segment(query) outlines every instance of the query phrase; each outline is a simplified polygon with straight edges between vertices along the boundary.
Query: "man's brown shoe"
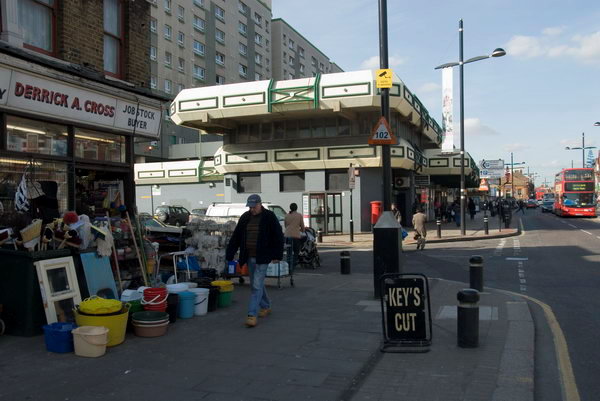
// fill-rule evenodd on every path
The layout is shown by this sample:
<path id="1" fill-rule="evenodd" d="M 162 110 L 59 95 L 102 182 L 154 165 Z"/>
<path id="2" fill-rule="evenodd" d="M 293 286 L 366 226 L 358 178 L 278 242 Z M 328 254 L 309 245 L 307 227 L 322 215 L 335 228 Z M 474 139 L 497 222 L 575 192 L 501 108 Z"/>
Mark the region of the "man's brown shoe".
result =
<path id="1" fill-rule="evenodd" d="M 245 324 L 248 327 L 255 327 L 257 324 L 257 317 L 255 316 L 247 316 L 247 318 Z"/>
<path id="2" fill-rule="evenodd" d="M 260 309 L 259 313 L 258 314 L 259 317 L 264 317 L 268 316 L 271 312 L 271 308 L 266 308 L 268 309 Z"/>

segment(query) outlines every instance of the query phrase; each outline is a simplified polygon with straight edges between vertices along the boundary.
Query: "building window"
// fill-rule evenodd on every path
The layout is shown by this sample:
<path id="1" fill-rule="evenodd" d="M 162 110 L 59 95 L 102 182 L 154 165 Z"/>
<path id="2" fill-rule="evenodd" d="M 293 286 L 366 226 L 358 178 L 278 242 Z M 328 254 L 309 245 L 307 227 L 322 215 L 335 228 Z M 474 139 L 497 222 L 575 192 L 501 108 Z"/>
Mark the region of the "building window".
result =
<path id="1" fill-rule="evenodd" d="M 165 79 L 164 84 L 164 91 L 167 93 L 171 93 L 172 87 L 171 81 L 169 79 Z"/>
<path id="2" fill-rule="evenodd" d="M 221 53 L 217 52 L 216 53 L 215 58 L 215 62 L 220 65 L 223 66 L 225 63 L 225 55 Z"/>
<path id="3" fill-rule="evenodd" d="M 204 7 L 203 2 L 203 0 L 193 0 L 193 4 L 197 6 L 202 8 Z"/>
<path id="4" fill-rule="evenodd" d="M 242 77 L 246 77 L 247 75 L 247 66 L 245 66 L 241 64 L 239 64 L 239 73 Z"/>
<path id="5" fill-rule="evenodd" d="M 178 33 L 178 39 L 177 39 L 179 47 L 184 47 L 185 37 L 184 33 L 180 31 Z"/>
<path id="6" fill-rule="evenodd" d="M 313 67 L 317 67 L 317 61 L 315 57 L 311 57 L 311 64 Z"/>
<path id="7" fill-rule="evenodd" d="M 125 150 L 125 138 L 120 136 L 76 128 L 75 132 L 74 147 L 74 153 L 76 158 L 88 160 L 106 161 L 118 163 L 126 163 Z"/>
<path id="8" fill-rule="evenodd" d="M 205 28 L 205 20 L 199 17 L 194 15 L 193 22 L 193 27 L 197 30 L 204 32 Z"/>
<path id="9" fill-rule="evenodd" d="M 150 59 L 154 61 L 158 60 L 157 59 L 157 48 L 155 46 L 151 46 L 150 49 Z"/>
<path id="10" fill-rule="evenodd" d="M 205 52 L 205 48 L 204 44 L 196 40 L 194 40 L 194 53 L 201 56 L 204 56 Z"/>
<path id="11" fill-rule="evenodd" d="M 184 88 L 183 84 L 178 84 L 177 87 L 177 93 L 181 92 Z"/>
<path id="12" fill-rule="evenodd" d="M 185 11 L 184 7 L 183 7 L 179 5 L 178 7 L 178 11 L 177 16 L 179 21 L 184 22 L 185 18 Z"/>
<path id="13" fill-rule="evenodd" d="M 256 44 L 261 45 L 262 43 L 262 36 L 260 34 L 256 33 L 255 34 L 255 42 Z"/>
<path id="14" fill-rule="evenodd" d="M 326 170 L 326 190 L 349 190 L 349 185 L 348 174 L 347 170 L 343 170 L 339 171 L 337 170 Z"/>
<path id="15" fill-rule="evenodd" d="M 319 69 L 322 71 L 324 71 L 324 65 L 323 63 L 319 63 Z"/>
<path id="16" fill-rule="evenodd" d="M 164 63 L 166 67 L 171 68 L 172 64 L 172 54 L 168 52 L 165 52 L 165 56 Z"/>
<path id="17" fill-rule="evenodd" d="M 265 43 L 266 51 L 269 52 L 270 52 L 270 41 L 267 39 L 265 39 Z"/>
<path id="18" fill-rule="evenodd" d="M 218 29 L 216 29 L 215 33 L 215 37 L 216 41 L 217 41 L 221 43 L 225 43 L 225 33 L 222 31 Z"/>
<path id="19" fill-rule="evenodd" d="M 305 67 L 302 63 L 301 65 L 300 63 L 299 68 L 300 73 L 304 73 L 305 69 Z"/>
<path id="20" fill-rule="evenodd" d="M 290 56 L 289 59 L 289 65 L 292 66 L 293 66 L 295 61 L 294 57 Z"/>
<path id="21" fill-rule="evenodd" d="M 150 83 L 150 88 L 152 89 L 156 89 L 157 87 L 157 77 L 155 76 L 151 76 Z"/>
<path id="22" fill-rule="evenodd" d="M 248 9 L 247 5 L 240 1 L 239 1 L 238 5 L 238 9 L 241 13 L 245 15 L 247 13 Z"/>
<path id="23" fill-rule="evenodd" d="M 262 80 L 262 75 L 259 73 L 255 73 L 255 80 L 257 81 Z"/>
<path id="24" fill-rule="evenodd" d="M 287 54 L 286 52 L 285 52 L 283 52 L 283 63 L 286 64 L 287 64 L 287 59 L 288 61 Z"/>
<path id="25" fill-rule="evenodd" d="M 269 31 L 269 23 L 266 19 L 265 21 L 265 29 L 268 33 Z"/>
<path id="26" fill-rule="evenodd" d="M 291 79 L 290 80 L 295 78 L 293 73 L 291 71 L 288 75 L 287 79 Z"/>
<path id="27" fill-rule="evenodd" d="M 216 84 L 222 85 L 225 84 L 225 77 L 218 75 L 216 75 Z"/>
<path id="28" fill-rule="evenodd" d="M 171 0 L 164 0 L 164 6 L 165 12 L 170 14 L 171 12 Z"/>
<path id="29" fill-rule="evenodd" d="M 6 127 L 7 131 L 7 150 L 19 152 L 33 153 L 57 156 L 67 156 L 67 127 L 60 125 L 17 117 L 7 116 L 7 123 Z"/>
<path id="30" fill-rule="evenodd" d="M 239 173 L 237 179 L 238 177 L 238 193 L 261 193 L 261 177 L 260 173 Z"/>
<path id="31" fill-rule="evenodd" d="M 202 80 L 206 79 L 205 78 L 205 69 L 197 65 L 194 65 L 193 70 L 193 72 L 194 78 Z"/>
<path id="32" fill-rule="evenodd" d="M 298 55 L 300 58 L 304 58 L 304 49 L 299 46 L 298 45 L 297 52 L 298 50 Z"/>
<path id="33" fill-rule="evenodd" d="M 169 143 L 170 145 L 174 145 L 177 144 L 177 136 L 173 135 L 170 135 L 169 138 Z"/>
<path id="34" fill-rule="evenodd" d="M 172 29 L 170 25 L 165 24 L 164 29 L 164 37 L 165 39 L 170 41 L 172 37 Z"/>
<path id="35" fill-rule="evenodd" d="M 281 172 L 279 177 L 280 185 L 280 192 L 303 191 L 305 190 L 305 172 L 295 172 Z"/>
<path id="36" fill-rule="evenodd" d="M 185 71 L 185 59 L 183 58 L 179 58 L 178 61 L 178 68 L 179 72 L 184 73 Z"/>
<path id="37" fill-rule="evenodd" d="M 262 25 L 262 16 L 260 14 L 256 13 L 254 13 L 254 20 L 257 25 L 260 26 Z"/>
<path id="38" fill-rule="evenodd" d="M 150 28 L 151 32 L 156 33 L 157 31 L 157 21 L 156 19 L 151 17 L 150 24 Z"/>
<path id="39" fill-rule="evenodd" d="M 295 44 L 293 40 L 290 37 L 289 42 L 289 48 L 293 50 L 295 48 Z"/>
<path id="40" fill-rule="evenodd" d="M 248 35 L 247 34 L 247 25 L 241 22 L 239 22 L 238 25 L 238 32 L 244 36 Z"/>
<path id="41" fill-rule="evenodd" d="M 247 54 L 247 46 L 245 44 L 241 43 L 239 43 L 239 53 L 244 56 L 248 55 Z"/>
<path id="42" fill-rule="evenodd" d="M 220 20 L 224 22 L 225 20 L 225 10 L 217 6 L 215 6 L 215 17 Z"/>
<path id="43" fill-rule="evenodd" d="M 261 65 L 262 65 L 262 55 L 258 53 L 255 53 L 255 60 L 256 64 Z"/>
<path id="44" fill-rule="evenodd" d="M 121 74 L 121 65 L 122 43 L 123 41 L 121 23 L 122 25 L 122 8 L 119 0 L 104 0 L 104 69 L 105 73 L 119 78 Z"/>
<path id="45" fill-rule="evenodd" d="M 24 47 L 50 55 L 54 54 L 54 43 L 55 39 L 54 34 L 56 26 L 55 12 L 57 0 L 46 0 L 42 1 L 32 0 L 22 0 L 17 2 L 19 9 L 19 24 L 23 32 Z"/>

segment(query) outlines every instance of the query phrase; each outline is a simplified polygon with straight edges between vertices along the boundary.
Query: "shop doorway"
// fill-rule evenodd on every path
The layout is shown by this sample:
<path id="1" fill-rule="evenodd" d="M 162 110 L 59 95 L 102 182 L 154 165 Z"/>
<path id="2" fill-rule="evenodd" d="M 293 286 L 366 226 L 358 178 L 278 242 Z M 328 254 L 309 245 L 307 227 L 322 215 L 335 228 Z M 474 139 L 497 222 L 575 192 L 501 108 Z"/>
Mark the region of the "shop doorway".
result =
<path id="1" fill-rule="evenodd" d="M 343 227 L 342 192 L 311 192 L 303 194 L 303 213 L 305 220 L 305 224 L 316 230 L 320 230 L 325 234 L 343 234 Z"/>
<path id="2" fill-rule="evenodd" d="M 107 211 L 110 211 L 112 216 L 119 211 L 120 206 L 125 205 L 125 185 L 127 173 L 115 171 L 111 171 L 83 168 L 75 168 L 75 211 L 79 214 L 86 214 L 91 217 L 96 216 L 105 216 Z"/>

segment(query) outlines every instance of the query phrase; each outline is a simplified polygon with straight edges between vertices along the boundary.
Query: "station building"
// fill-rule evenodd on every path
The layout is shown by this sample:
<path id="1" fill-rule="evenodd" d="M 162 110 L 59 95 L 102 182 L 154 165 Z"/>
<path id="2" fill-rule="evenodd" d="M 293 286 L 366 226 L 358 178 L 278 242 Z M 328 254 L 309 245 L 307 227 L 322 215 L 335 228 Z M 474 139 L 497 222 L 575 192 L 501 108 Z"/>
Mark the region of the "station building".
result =
<path id="1" fill-rule="evenodd" d="M 370 133 L 380 117 L 380 93 L 375 84 L 375 70 L 317 74 L 315 77 L 280 81 L 270 80 L 188 89 L 181 91 L 170 106 L 171 119 L 177 124 L 198 129 L 205 133 L 223 135 L 223 145 L 215 152 L 212 165 L 218 174 L 222 175 L 222 192 L 213 200 L 224 202 L 244 202 L 250 193 L 259 193 L 263 199 L 286 207 L 292 202 L 297 203 L 307 222 L 315 229 L 321 229 L 328 234 L 349 232 L 349 220 L 353 218 L 356 231 L 371 231 L 371 202 L 383 200 L 381 147 L 367 144 Z M 424 206 L 429 217 L 433 217 L 435 200 L 451 202 L 457 196 L 460 183 L 460 154 L 441 154 L 442 129 L 419 100 L 398 77 L 394 75 L 393 86 L 390 90 L 390 127 L 399 141 L 390 147 L 393 185 L 392 199 L 401 211 L 403 223 L 408 223 L 417 204 Z M 470 155 L 465 154 L 465 171 L 468 187 L 478 185 L 478 170 Z M 350 190 L 349 167 L 356 168 L 359 174 L 355 179 L 355 188 Z M 189 196 L 206 199 L 201 184 Z M 136 176 L 136 185 L 143 184 L 139 171 Z"/>

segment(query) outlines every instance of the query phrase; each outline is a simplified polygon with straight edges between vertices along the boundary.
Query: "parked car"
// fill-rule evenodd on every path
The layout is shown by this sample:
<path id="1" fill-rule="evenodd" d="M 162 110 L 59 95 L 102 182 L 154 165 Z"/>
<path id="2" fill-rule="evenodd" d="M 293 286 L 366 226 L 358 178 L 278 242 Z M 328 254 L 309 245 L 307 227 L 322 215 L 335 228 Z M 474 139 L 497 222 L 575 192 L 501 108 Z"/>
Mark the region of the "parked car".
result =
<path id="1" fill-rule="evenodd" d="M 192 209 L 190 213 L 189 220 L 190 223 L 193 219 L 198 217 L 205 216 L 206 214 L 207 209 L 205 208 L 199 208 L 195 209 Z"/>
<path id="2" fill-rule="evenodd" d="M 206 217 L 231 218 L 232 220 L 236 220 L 245 212 L 249 210 L 245 203 L 212 203 L 206 211 Z M 284 222 L 286 214 L 285 210 L 281 206 L 266 202 L 262 202 L 263 207 L 275 213 L 275 214 L 284 229 Z"/>
<path id="3" fill-rule="evenodd" d="M 161 205 L 156 208 L 154 214 L 157 219 L 163 223 L 169 225 L 183 225 L 187 224 L 189 220 L 190 212 L 185 208 L 181 206 L 173 206 Z"/>
<path id="4" fill-rule="evenodd" d="M 539 206 L 536 200 L 534 199 L 529 199 L 526 204 L 526 208 L 537 208 Z"/>

